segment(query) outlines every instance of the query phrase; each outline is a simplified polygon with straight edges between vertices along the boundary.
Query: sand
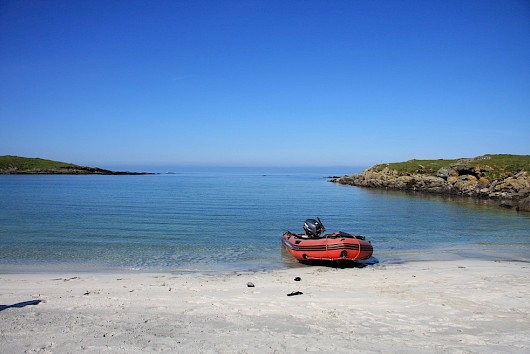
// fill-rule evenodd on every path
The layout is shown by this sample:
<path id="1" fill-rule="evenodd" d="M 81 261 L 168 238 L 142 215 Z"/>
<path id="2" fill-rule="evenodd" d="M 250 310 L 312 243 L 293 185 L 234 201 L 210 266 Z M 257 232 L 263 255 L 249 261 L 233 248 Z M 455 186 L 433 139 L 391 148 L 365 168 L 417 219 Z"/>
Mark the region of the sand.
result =
<path id="1" fill-rule="evenodd" d="M 311 266 L 266 272 L 242 273 L 172 273 L 149 274 L 144 273 L 0 274 L 0 352 L 5 353 L 135 353 L 158 352 L 183 353 L 421 353 L 530 353 L 530 264 L 522 262 L 505 262 L 482 260 L 417 262 L 343 269 Z M 303 293 L 298 295 L 286 296 L 293 292 Z"/>

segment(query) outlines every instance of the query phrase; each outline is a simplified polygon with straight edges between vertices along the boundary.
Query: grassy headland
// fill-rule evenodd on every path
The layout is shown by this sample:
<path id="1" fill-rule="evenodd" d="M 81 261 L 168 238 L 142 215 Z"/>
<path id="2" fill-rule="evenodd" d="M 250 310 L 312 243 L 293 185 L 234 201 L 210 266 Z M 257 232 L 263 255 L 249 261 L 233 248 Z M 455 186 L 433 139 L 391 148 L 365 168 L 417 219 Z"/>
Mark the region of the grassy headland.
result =
<path id="1" fill-rule="evenodd" d="M 441 170 L 445 169 L 448 171 L 466 171 L 473 175 L 486 178 L 492 181 L 496 179 L 510 177 L 522 171 L 530 171 L 530 155 L 491 154 L 485 155 L 473 158 L 449 159 L 427 160 L 412 160 L 400 162 L 374 165 L 371 169 L 375 171 L 381 171 L 386 168 L 396 171 L 400 174 L 412 174 L 416 173 L 435 176 Z"/>
<path id="2" fill-rule="evenodd" d="M 90 167 L 39 158 L 30 158 L 8 155 L 0 156 L 0 174 L 93 174 L 112 175 L 135 174 L 144 174 L 146 173 L 128 172 L 117 172 L 94 167 Z"/>

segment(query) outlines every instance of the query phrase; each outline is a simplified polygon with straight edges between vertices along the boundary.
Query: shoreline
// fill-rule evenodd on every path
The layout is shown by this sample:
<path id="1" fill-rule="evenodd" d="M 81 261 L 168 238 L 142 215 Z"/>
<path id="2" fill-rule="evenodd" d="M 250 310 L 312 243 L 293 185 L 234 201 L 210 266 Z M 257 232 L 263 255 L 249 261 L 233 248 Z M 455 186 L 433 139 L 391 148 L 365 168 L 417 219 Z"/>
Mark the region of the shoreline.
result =
<path id="1" fill-rule="evenodd" d="M 340 268 L 369 267 L 380 265 L 391 265 L 433 261 L 442 262 L 465 261 L 489 261 L 530 263 L 530 258 L 527 252 L 530 248 L 526 247 L 513 248 L 513 246 L 500 248 L 481 247 L 477 245 L 460 245 L 460 247 L 449 248 L 443 247 L 428 249 L 424 249 L 420 251 L 390 251 L 376 253 L 366 261 L 358 261 L 356 265 L 338 262 L 324 262 L 313 264 L 305 264 L 298 261 L 283 249 L 281 257 L 267 262 L 251 263 L 247 262 L 219 263 L 213 263 L 209 264 L 197 263 L 184 264 L 171 266 L 167 265 L 156 267 L 150 266 L 114 265 L 82 262 L 57 263 L 50 262 L 0 263 L 0 275 L 15 274 L 51 274 L 69 272 L 73 272 L 85 274 L 111 274 L 115 273 L 146 274 L 161 274 L 170 273 L 175 274 L 186 273 L 199 275 L 204 274 L 229 274 L 243 272 L 271 272 L 306 268 L 311 266 L 340 269 Z"/>
<path id="2" fill-rule="evenodd" d="M 522 199 L 506 199 L 481 196 L 468 195 L 450 192 L 435 192 L 418 189 L 412 189 L 383 186 L 371 186 L 358 184 L 351 182 L 350 177 L 335 178 L 333 175 L 332 179 L 328 179 L 328 182 L 348 187 L 355 187 L 362 188 L 363 190 L 381 193 L 402 193 L 403 195 L 416 196 L 424 198 L 437 198 L 441 200 L 454 201 L 461 202 L 467 204 L 473 204 L 477 206 L 490 207 L 498 209 L 512 210 L 515 212 L 521 212 L 526 213 L 530 212 L 530 206 L 526 204 L 530 202 L 530 196 L 526 196 Z"/>
<path id="3" fill-rule="evenodd" d="M 530 265 L 517 261 L 459 260 L 410 262 L 403 264 L 383 264 L 362 268 L 304 267 L 270 271 L 237 272 L 218 274 L 176 273 L 134 273 L 128 272 L 94 273 L 65 272 L 33 274 L 0 274 L 0 331 L 6 353 L 31 352 L 96 352 L 132 353 L 165 351 L 210 353 L 217 352 L 319 352 L 332 351 L 341 353 L 360 352 L 438 353 L 445 352 L 462 352 L 525 353 L 530 349 Z M 302 293 L 295 296 L 286 296 L 294 292 Z"/>

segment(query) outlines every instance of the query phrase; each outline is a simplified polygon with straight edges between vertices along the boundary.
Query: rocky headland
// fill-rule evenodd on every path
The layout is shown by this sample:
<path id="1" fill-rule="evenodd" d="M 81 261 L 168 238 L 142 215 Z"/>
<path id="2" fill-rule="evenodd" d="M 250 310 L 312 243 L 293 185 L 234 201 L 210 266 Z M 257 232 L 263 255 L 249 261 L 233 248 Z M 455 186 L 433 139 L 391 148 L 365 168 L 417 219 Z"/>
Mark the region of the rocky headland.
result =
<path id="1" fill-rule="evenodd" d="M 530 212 L 530 155 L 484 155 L 473 158 L 465 158 L 453 160 L 413 160 L 397 163 L 379 164 L 366 169 L 362 173 L 349 176 L 333 177 L 330 182 L 363 187 L 413 191 L 451 195 L 458 195 L 475 198 L 496 200 L 500 206 Z"/>

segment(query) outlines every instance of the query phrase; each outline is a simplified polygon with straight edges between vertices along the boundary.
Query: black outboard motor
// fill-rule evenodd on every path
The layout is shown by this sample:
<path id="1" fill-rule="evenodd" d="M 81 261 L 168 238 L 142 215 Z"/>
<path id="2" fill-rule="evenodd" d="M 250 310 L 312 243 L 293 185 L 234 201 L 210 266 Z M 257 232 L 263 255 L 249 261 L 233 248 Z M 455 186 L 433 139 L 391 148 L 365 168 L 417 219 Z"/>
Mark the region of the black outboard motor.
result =
<path id="1" fill-rule="evenodd" d="M 324 231 L 325 233 L 325 229 L 319 218 L 316 218 L 319 220 L 311 219 L 307 219 L 304 224 L 303 228 L 307 236 L 312 238 L 316 238 L 320 236 Z"/>

